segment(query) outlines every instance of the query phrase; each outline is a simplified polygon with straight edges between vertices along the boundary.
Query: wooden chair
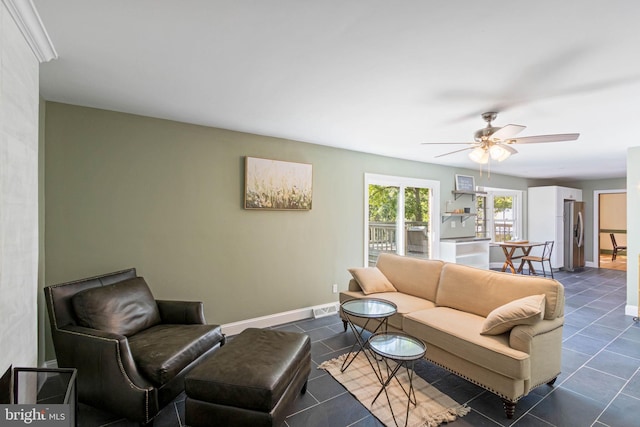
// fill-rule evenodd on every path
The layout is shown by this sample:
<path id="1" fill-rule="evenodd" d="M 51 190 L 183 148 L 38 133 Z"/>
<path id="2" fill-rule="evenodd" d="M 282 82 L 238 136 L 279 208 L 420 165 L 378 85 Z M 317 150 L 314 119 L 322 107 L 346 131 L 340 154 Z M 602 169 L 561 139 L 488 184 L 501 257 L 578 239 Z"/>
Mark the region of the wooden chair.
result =
<path id="1" fill-rule="evenodd" d="M 540 262 L 542 267 L 544 277 L 546 277 L 546 273 L 545 266 L 544 262 L 547 262 L 549 266 L 549 270 L 552 278 L 554 278 L 553 271 L 551 263 L 551 256 L 553 249 L 554 245 L 554 241 L 546 241 L 544 246 L 543 251 L 541 256 L 528 255 L 521 258 L 521 262 L 525 263 L 526 262 L 529 266 L 529 274 L 537 274 L 533 268 L 531 262 Z"/>
<path id="2" fill-rule="evenodd" d="M 624 251 L 628 250 L 626 245 L 622 246 L 617 244 L 614 233 L 610 233 L 610 236 L 613 247 L 612 257 L 612 261 L 615 261 L 618 253 L 620 251 Z"/>

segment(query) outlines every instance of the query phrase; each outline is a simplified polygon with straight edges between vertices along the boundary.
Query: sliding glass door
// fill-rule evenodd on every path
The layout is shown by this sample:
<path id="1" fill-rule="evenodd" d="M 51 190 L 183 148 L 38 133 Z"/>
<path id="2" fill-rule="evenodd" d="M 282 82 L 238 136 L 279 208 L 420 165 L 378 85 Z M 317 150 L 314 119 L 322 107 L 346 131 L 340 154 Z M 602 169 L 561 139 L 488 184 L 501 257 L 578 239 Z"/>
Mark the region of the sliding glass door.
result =
<path id="1" fill-rule="evenodd" d="M 385 252 L 425 259 L 437 257 L 438 247 L 436 239 L 439 234 L 439 182 L 434 181 L 379 175 L 365 174 L 365 258 L 370 266 L 375 265 L 378 255 Z"/>

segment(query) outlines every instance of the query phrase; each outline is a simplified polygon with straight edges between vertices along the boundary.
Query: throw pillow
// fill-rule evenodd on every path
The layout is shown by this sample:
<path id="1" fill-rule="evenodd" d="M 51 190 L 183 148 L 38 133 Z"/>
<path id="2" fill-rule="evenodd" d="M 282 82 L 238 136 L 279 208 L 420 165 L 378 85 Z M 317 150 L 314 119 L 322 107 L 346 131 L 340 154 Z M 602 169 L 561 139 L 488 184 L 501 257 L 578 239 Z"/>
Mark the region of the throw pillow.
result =
<path id="1" fill-rule="evenodd" d="M 132 335 L 139 331 L 161 323 L 160 313 L 155 300 L 142 276 L 127 280 L 106 286 L 96 287 L 79 292 L 73 296 L 72 303 L 80 325 L 91 328 L 127 336 Z"/>
<path id="2" fill-rule="evenodd" d="M 377 267 L 368 267 L 364 268 L 352 268 L 348 270 L 360 286 L 364 294 L 368 294 L 384 292 L 397 292 L 397 290 Z"/>
<path id="3" fill-rule="evenodd" d="M 531 325 L 536 323 L 542 319 L 545 305 L 545 294 L 526 297 L 512 301 L 495 309 L 488 315 L 483 324 L 481 334 L 486 335 L 498 335 L 507 332 L 517 325 Z"/>

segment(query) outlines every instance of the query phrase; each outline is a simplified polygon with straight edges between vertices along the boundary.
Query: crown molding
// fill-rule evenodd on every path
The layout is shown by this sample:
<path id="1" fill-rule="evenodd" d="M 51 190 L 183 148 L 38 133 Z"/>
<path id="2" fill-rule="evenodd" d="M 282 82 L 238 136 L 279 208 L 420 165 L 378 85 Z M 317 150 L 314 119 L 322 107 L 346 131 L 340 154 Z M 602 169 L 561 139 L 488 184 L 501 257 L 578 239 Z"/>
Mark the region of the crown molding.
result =
<path id="1" fill-rule="evenodd" d="M 47 62 L 58 57 L 56 50 L 42 22 L 35 6 L 32 0 L 2 0 L 7 9 L 40 63 Z"/>

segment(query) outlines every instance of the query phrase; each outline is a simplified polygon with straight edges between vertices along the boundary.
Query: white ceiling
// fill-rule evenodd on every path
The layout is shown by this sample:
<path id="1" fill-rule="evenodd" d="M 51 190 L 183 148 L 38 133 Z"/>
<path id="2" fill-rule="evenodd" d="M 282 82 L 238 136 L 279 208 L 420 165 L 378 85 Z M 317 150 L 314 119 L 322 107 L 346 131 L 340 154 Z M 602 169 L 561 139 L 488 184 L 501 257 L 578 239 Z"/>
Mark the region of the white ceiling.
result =
<path id="1" fill-rule="evenodd" d="M 493 110 L 500 112 L 494 125 L 519 124 L 528 126 L 519 136 L 580 132 L 579 141 L 517 146 L 519 153 L 502 163 L 492 163 L 491 172 L 534 178 L 583 179 L 626 176 L 626 148 L 640 145 L 638 123 L 640 109 L 640 2 L 627 0 L 575 0 L 571 1 L 427 0 L 217 0 L 33 0 L 60 57 L 41 66 L 41 94 L 45 99 L 290 139 L 448 166 L 477 168 L 463 152 L 437 159 L 433 157 L 462 146 L 425 146 L 421 142 L 471 142 L 474 131 L 484 125 L 480 113 Z"/>

